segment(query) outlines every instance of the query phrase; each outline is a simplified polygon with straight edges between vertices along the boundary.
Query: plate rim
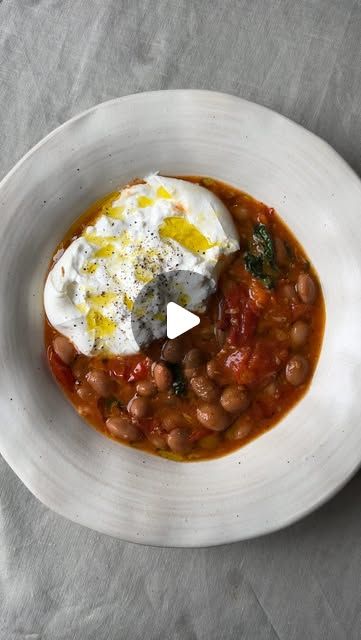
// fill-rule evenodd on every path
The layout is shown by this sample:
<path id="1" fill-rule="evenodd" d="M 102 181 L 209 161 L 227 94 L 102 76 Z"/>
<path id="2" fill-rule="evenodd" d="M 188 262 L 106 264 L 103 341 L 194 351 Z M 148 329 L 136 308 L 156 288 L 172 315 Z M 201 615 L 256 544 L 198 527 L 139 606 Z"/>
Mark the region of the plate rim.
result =
<path id="1" fill-rule="evenodd" d="M 335 156 L 336 158 L 344 164 L 345 168 L 351 172 L 357 180 L 361 183 L 361 179 L 353 168 L 334 148 L 334 147 L 323 138 L 287 116 L 271 108 L 258 103 L 230 93 L 205 89 L 162 89 L 128 94 L 100 102 L 88 108 L 73 116 L 53 129 L 42 138 L 26 152 L 4 176 L 0 181 L 0 190 L 4 186 L 20 166 L 24 163 L 39 149 L 49 140 L 56 135 L 64 128 L 102 108 L 124 101 L 136 99 L 140 99 L 152 96 L 166 94 L 188 94 L 217 96 L 224 99 L 230 99 L 236 102 L 242 102 L 253 106 L 252 107 L 271 114 L 300 129 L 305 135 L 305 133 L 327 147 Z"/>

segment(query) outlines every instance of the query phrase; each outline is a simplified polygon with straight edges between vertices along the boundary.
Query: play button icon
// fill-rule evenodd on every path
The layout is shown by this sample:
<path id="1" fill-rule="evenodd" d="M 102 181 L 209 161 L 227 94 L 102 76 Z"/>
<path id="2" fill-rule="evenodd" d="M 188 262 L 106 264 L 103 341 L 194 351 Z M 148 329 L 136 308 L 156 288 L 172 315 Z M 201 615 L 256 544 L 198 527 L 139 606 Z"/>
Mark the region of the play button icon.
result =
<path id="1" fill-rule="evenodd" d="M 131 322 L 133 337 L 140 350 L 144 350 L 156 341 L 164 338 L 173 339 L 191 330 L 200 323 L 199 315 L 205 312 L 209 295 L 214 292 L 216 284 L 214 280 L 201 274 L 185 270 L 176 270 L 169 272 L 165 272 L 156 276 L 148 283 L 144 285 L 134 302 L 131 314 Z"/>
<path id="2" fill-rule="evenodd" d="M 174 339 L 188 331 L 196 326 L 200 323 L 200 317 L 173 302 L 169 302 L 167 305 L 167 318 L 166 322 L 167 326 L 167 337 L 170 339 Z"/>

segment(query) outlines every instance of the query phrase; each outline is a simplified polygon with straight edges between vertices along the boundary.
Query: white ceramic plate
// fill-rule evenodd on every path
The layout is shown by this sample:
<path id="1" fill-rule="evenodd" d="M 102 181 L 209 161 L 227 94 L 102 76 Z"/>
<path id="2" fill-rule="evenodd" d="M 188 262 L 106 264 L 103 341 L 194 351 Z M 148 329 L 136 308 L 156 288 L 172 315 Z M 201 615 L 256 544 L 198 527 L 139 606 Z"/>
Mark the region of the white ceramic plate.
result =
<path id="1" fill-rule="evenodd" d="M 1 453 L 25 484 L 43 503 L 66 517 L 87 526 L 130 541 L 173 546 L 204 546 L 249 538 L 283 527 L 315 508 L 340 488 L 359 466 L 361 459 L 361 383 L 360 366 L 361 332 L 360 311 L 361 181 L 327 144 L 295 124 L 265 108 L 228 95 L 201 91 L 170 91 L 134 95 L 104 103 L 71 120 L 46 137 L 24 157 L 0 184 L 1 241 L 0 258 L 0 360 Z M 42 290 L 45 273 L 54 248 L 74 219 L 94 200 L 135 176 L 142 176 L 155 169 L 167 174 L 205 174 L 227 181 L 276 208 L 304 246 L 320 275 L 327 306 L 327 326 L 320 360 L 311 388 L 304 399 L 273 430 L 231 455 L 210 462 L 178 464 L 113 443 L 87 426 L 68 404 L 48 373 L 43 352 Z"/>

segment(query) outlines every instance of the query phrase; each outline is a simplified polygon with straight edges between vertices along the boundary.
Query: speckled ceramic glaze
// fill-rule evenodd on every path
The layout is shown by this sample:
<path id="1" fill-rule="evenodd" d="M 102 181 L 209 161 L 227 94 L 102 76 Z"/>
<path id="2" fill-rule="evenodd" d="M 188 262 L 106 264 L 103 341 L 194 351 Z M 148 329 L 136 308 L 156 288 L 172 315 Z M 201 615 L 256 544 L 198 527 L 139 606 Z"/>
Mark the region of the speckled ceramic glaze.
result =
<path id="1" fill-rule="evenodd" d="M 2 238 L 0 250 L 1 453 L 29 489 L 46 505 L 76 522 L 130 541 L 173 546 L 197 546 L 217 544 L 259 535 L 287 525 L 326 500 L 356 471 L 361 459 L 360 395 L 361 293 L 361 183 L 355 174 L 327 144 L 290 121 L 262 107 L 231 96 L 201 91 L 170 91 L 135 95 L 104 103 L 71 120 L 44 139 L 21 160 L 0 185 L 0 203 Z M 205 174 L 224 180 L 275 207 L 302 243 L 319 273 L 327 307 L 326 331 L 321 356 L 311 388 L 304 399 L 274 429 L 234 454 L 212 461 L 182 464 L 151 456 L 110 441 L 87 426 L 67 403 L 48 372 L 44 357 L 42 295 L 45 274 L 52 252 L 74 219 L 93 201 L 133 177 L 156 170 L 166 174 Z"/>

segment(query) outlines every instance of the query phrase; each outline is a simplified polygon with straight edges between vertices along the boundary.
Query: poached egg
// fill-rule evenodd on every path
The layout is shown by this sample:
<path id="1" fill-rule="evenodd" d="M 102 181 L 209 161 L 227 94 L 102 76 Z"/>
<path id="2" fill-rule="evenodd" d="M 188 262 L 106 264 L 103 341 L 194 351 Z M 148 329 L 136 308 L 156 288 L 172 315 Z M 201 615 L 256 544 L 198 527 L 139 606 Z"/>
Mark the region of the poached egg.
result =
<path id="1" fill-rule="evenodd" d="M 174 301 L 190 311 L 201 312 L 208 297 L 215 289 L 217 277 L 217 264 L 221 256 L 229 254 L 239 249 L 239 238 L 230 214 L 219 198 L 206 188 L 183 180 L 152 174 L 144 179 L 144 183 L 126 187 L 115 197 L 105 203 L 92 224 L 85 229 L 82 234 L 71 243 L 50 270 L 45 284 L 44 299 L 45 312 L 51 325 L 71 340 L 80 352 L 88 356 L 100 354 L 115 355 L 138 353 L 139 347 L 132 332 L 132 313 L 142 314 L 147 325 L 148 342 L 166 336 L 165 318 L 159 314 L 151 296 L 145 296 L 142 309 L 133 306 L 143 288 L 160 275 L 178 270 L 184 270 L 204 276 L 204 285 L 193 289 L 172 291 Z"/>

